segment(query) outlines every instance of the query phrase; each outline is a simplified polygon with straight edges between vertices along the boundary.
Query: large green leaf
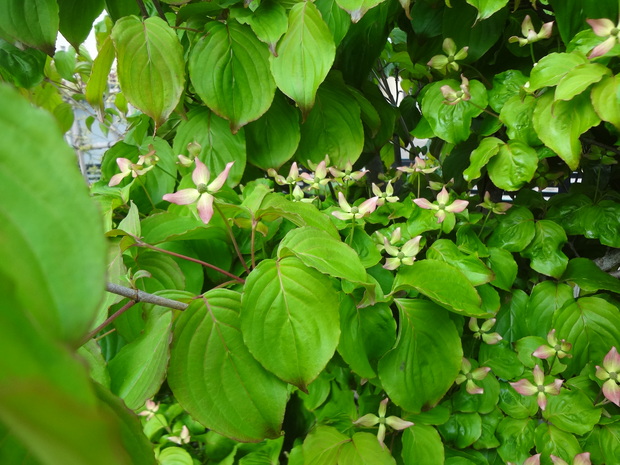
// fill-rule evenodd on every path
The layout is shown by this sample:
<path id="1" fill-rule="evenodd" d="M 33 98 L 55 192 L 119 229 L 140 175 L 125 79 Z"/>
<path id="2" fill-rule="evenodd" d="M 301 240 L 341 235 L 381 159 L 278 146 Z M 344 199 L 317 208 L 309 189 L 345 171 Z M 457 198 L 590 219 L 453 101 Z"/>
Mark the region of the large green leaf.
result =
<path id="1" fill-rule="evenodd" d="M 378 360 L 393 346 L 396 338 L 396 322 L 388 305 L 381 303 L 359 309 L 352 298 L 347 297 L 342 300 L 340 308 L 341 337 L 338 347 L 338 351 L 342 357 L 349 365 L 353 371 L 363 378 L 371 379 L 376 377 L 376 368 Z"/>
<path id="2" fill-rule="evenodd" d="M 441 87 L 447 85 L 454 90 L 458 90 L 461 83 L 452 79 L 439 81 L 430 85 L 422 100 L 422 112 L 436 136 L 454 144 L 465 141 L 471 133 L 470 127 L 472 119 L 481 114 L 488 103 L 486 89 L 481 82 L 473 80 L 469 81 L 469 91 L 471 95 L 471 99 L 467 101 L 460 101 L 454 105 L 444 104 L 445 98 L 441 91 Z"/>
<path id="3" fill-rule="evenodd" d="M 172 311 L 161 307 L 149 308 L 145 329 L 142 335 L 122 348 L 118 354 L 111 360 L 108 366 L 111 379 L 111 391 L 122 398 L 128 407 L 135 410 L 143 405 L 145 401 L 157 393 L 165 377 L 169 356 L 169 344 L 171 336 Z"/>
<path id="4" fill-rule="evenodd" d="M 360 118 L 360 108 L 356 100 L 346 89 L 343 84 L 335 80 L 327 80 L 319 89 L 315 104 L 301 127 L 301 140 L 295 156 L 300 163 L 307 164 L 308 160 L 316 164 L 323 160 L 326 154 L 329 154 L 331 163 L 337 167 L 343 168 L 347 162 L 353 164 L 358 158 L 362 151 L 364 144 L 364 134 L 362 122 Z"/>
<path id="5" fill-rule="evenodd" d="M 356 24 L 364 15 L 368 11 L 386 0 L 336 0 L 337 4 L 345 11 L 351 16 L 351 21 Z"/>
<path id="6" fill-rule="evenodd" d="M 533 125 L 532 121 L 534 109 L 536 108 L 537 99 L 530 95 L 523 96 L 519 95 L 515 95 L 507 100 L 501 109 L 500 118 L 501 122 L 505 124 L 507 134 L 510 139 L 516 139 L 532 146 L 536 146 L 541 144 Z"/>
<path id="7" fill-rule="evenodd" d="M 620 97 L 618 91 L 619 83 L 617 75 L 603 78 L 600 82 L 593 86 L 591 94 L 591 98 L 594 109 L 600 118 L 604 121 L 610 122 L 618 129 L 620 129 Z"/>
<path id="8" fill-rule="evenodd" d="M 478 286 L 490 282 L 494 277 L 493 273 L 481 260 L 474 256 L 468 255 L 460 251 L 458 247 L 451 241 L 447 239 L 438 239 L 428 250 L 426 255 L 427 259 L 443 261 L 452 265 L 460 270 L 474 286 Z"/>
<path id="9" fill-rule="evenodd" d="M 85 333 L 95 315 L 97 304 L 103 295 L 105 247 L 99 213 L 88 197 L 88 191 L 78 170 L 72 150 L 65 144 L 50 115 L 35 109 L 14 91 L 5 86 L 0 86 L 0 124 L 4 141 L 0 147 L 0 195 L 3 200 L 0 206 L 0 271 L 19 278 L 15 282 L 17 298 L 28 311 L 33 321 L 42 328 L 67 341 L 76 341 Z"/>
<path id="10" fill-rule="evenodd" d="M 0 3 L 0 36 L 11 43 L 18 41 L 43 51 L 49 55 L 53 55 L 59 26 L 59 8 L 56 0 L 5 0 Z"/>
<path id="11" fill-rule="evenodd" d="M 252 29 L 258 39 L 267 44 L 272 54 L 276 55 L 276 46 L 281 36 L 287 31 L 288 25 L 288 19 L 286 10 L 284 6 L 276 0 L 267 0 L 261 2 L 259 7 L 254 12 L 249 8 L 237 8 L 231 9 L 231 16 L 237 19 L 240 23 L 249 25 Z"/>
<path id="12" fill-rule="evenodd" d="M 415 262 L 412 266 L 401 267 L 397 273 L 392 292 L 404 289 L 414 289 L 450 311 L 470 316 L 483 316 L 486 312 L 481 308 L 482 302 L 476 290 L 467 277 L 458 268 L 445 262 L 436 260 L 423 260 Z"/>
<path id="13" fill-rule="evenodd" d="M 265 438 L 278 438 L 288 396 L 286 385 L 264 369 L 251 355 L 243 342 L 239 320 L 240 294 L 227 290 L 212 290 L 205 294 L 203 299 L 191 305 L 179 318 L 175 326 L 168 379 L 169 384 L 176 398 L 192 416 L 210 429 L 237 440 L 257 442 Z"/>
<path id="14" fill-rule="evenodd" d="M 375 435 L 365 432 L 358 432 L 353 435 L 351 440 L 343 444 L 340 450 L 338 461 L 338 465 L 396 465 L 396 462 L 390 453 L 389 449 L 380 444 Z"/>
<path id="15" fill-rule="evenodd" d="M 497 430 L 497 435 L 502 445 L 497 450 L 501 458 L 506 462 L 522 463 L 531 456 L 530 451 L 535 443 L 535 428 L 536 424 L 535 420 L 530 418 L 518 419 L 506 417 L 499 424 Z"/>
<path id="16" fill-rule="evenodd" d="M 561 250 L 563 245 L 567 240 L 566 234 L 561 226 L 554 222 L 549 220 L 541 220 L 535 223 L 535 234 L 532 241 L 521 253 L 522 256 L 531 260 L 530 266 L 536 271 L 543 274 L 557 278 L 561 276 L 565 269 L 568 263 L 568 258 Z"/>
<path id="17" fill-rule="evenodd" d="M 192 110 L 187 114 L 188 119 L 179 125 L 175 139 L 173 149 L 175 153 L 188 154 L 187 145 L 192 142 L 196 142 L 201 145 L 201 151 L 199 157 L 213 173 L 219 173 L 224 170 L 228 162 L 235 161 L 230 171 L 227 184 L 233 186 L 239 183 L 245 168 L 246 158 L 246 147 L 244 131 L 240 131 L 236 134 L 232 134 L 226 121 L 215 114 L 207 108 L 202 107 Z"/>
<path id="18" fill-rule="evenodd" d="M 531 180 L 536 172 L 538 164 L 538 156 L 536 150 L 520 140 L 511 140 L 506 144 L 500 145 L 498 154 L 489 160 L 488 169 L 489 176 L 496 186 L 507 191 L 516 191 L 522 187 Z"/>
<path id="19" fill-rule="evenodd" d="M 360 283 L 366 281 L 366 271 L 355 251 L 345 243 L 335 239 L 326 232 L 312 227 L 302 227 L 290 231 L 279 244 L 278 251 L 278 259 L 293 254 L 302 261 L 305 265 L 316 269 L 324 274 Z"/>
<path id="20" fill-rule="evenodd" d="M 447 422 L 438 426 L 438 430 L 444 438 L 446 442 L 453 443 L 458 449 L 463 449 L 471 445 L 480 438 L 482 431 L 482 420 L 480 415 L 474 412 L 470 413 L 454 412 L 449 418 Z"/>
<path id="21" fill-rule="evenodd" d="M 534 237 L 536 231 L 533 214 L 527 208 L 518 206 L 512 206 L 506 214 L 502 216 L 497 226 L 494 230 L 488 241 L 488 246 L 500 248 L 510 252 L 519 252 L 527 247 Z"/>
<path id="22" fill-rule="evenodd" d="M 403 440 L 403 447 L 402 456 L 405 463 L 414 463 L 417 465 L 444 465 L 444 450 L 442 441 L 436 429 L 431 426 L 421 425 L 416 425 L 406 429 L 403 433 L 402 442 Z"/>
<path id="23" fill-rule="evenodd" d="M 478 20 L 483 20 L 491 16 L 495 13 L 503 8 L 508 4 L 508 0 L 467 0 L 467 3 L 475 7 L 478 11 Z"/>
<path id="24" fill-rule="evenodd" d="M 60 21 L 59 28 L 61 33 L 74 48 L 78 50 L 81 43 L 85 41 L 92 29 L 94 22 L 104 9 L 104 0 L 57 0 L 59 8 L 59 17 Z"/>
<path id="25" fill-rule="evenodd" d="M 46 55 L 41 51 L 34 49 L 30 49 L 22 50 L 0 38 L 0 78 L 19 87 L 30 88 L 40 83 L 44 76 L 44 68 L 46 60 Z"/>
<path id="26" fill-rule="evenodd" d="M 316 0 L 315 4 L 320 12 L 324 20 L 330 29 L 335 45 L 338 46 L 346 34 L 351 24 L 350 16 L 342 9 L 338 5 L 337 0 Z"/>
<path id="27" fill-rule="evenodd" d="M 183 91 L 185 80 L 185 66 L 182 47 L 174 31 L 160 17 L 151 17 L 143 21 L 134 16 L 126 16 L 117 21 L 111 35 L 117 52 L 118 66 L 117 71 L 122 91 L 129 102 L 153 119 L 156 127 L 161 126 L 176 107 Z"/>
<path id="28" fill-rule="evenodd" d="M 277 170 L 285 163 L 292 158 L 298 146 L 301 137 L 299 120 L 300 116 L 299 111 L 292 105 L 287 100 L 281 93 L 277 92 L 270 108 L 261 118 L 245 126 L 245 130 L 248 158 L 248 162 L 265 170 L 272 168 Z"/>
<path id="29" fill-rule="evenodd" d="M 230 121 L 231 132 L 235 133 L 246 124 L 257 119 L 268 110 L 273 99 L 276 86 L 269 68 L 269 52 L 267 46 L 259 40 L 249 27 L 242 25 L 235 21 L 230 21 L 226 24 L 216 21 L 208 23 L 203 38 L 194 46 L 189 59 L 189 70 L 191 81 L 198 94 L 210 109 L 220 116 Z"/>
<path id="30" fill-rule="evenodd" d="M 547 334 L 552 328 L 552 322 L 554 314 L 566 305 L 574 301 L 572 288 L 566 284 L 556 282 L 549 280 L 537 284 L 532 290 L 527 306 L 525 323 L 528 330 L 528 334 L 546 338 Z"/>
<path id="31" fill-rule="evenodd" d="M 585 393 L 577 389 L 571 391 L 563 390 L 556 396 L 548 396 L 548 400 L 546 408 L 543 414 L 545 419 L 555 426 L 566 432 L 582 435 L 590 431 L 599 420 L 601 415 L 602 409 L 594 406 L 592 402 Z"/>
<path id="32" fill-rule="evenodd" d="M 536 450 L 546 456 L 552 454 L 561 458 L 569 463 L 572 458 L 581 452 L 580 445 L 574 435 L 563 431 L 552 424 L 542 423 L 536 428 L 535 435 Z"/>
<path id="33" fill-rule="evenodd" d="M 289 11 L 289 23 L 288 30 L 279 43 L 277 49 L 277 57 L 272 59 L 271 67 L 278 88 L 297 103 L 305 116 L 312 107 L 318 87 L 327 75 L 335 57 L 335 46 L 330 31 L 313 2 L 299 2 Z"/>
<path id="34" fill-rule="evenodd" d="M 463 354 L 459 337 L 454 324 L 445 310 L 429 301 L 406 299 L 396 299 L 400 317 L 399 332 L 396 346 L 382 357 L 379 363 L 379 376 L 385 390 L 392 401 L 408 411 L 417 413 L 436 405 L 452 385 L 459 371 Z"/>
<path id="35" fill-rule="evenodd" d="M 338 344 L 340 334 L 339 319 L 339 298 L 331 283 L 330 279 L 315 270 L 304 265 L 302 261 L 295 257 L 287 257 L 280 260 L 264 260 L 250 274 L 247 279 L 242 300 L 241 323 L 243 337 L 250 351 L 261 364 L 280 378 L 305 390 L 310 382 L 317 377 L 333 355 Z"/>
<path id="36" fill-rule="evenodd" d="M 591 260 L 584 258 L 575 258 L 570 260 L 566 269 L 561 278 L 562 281 L 574 282 L 582 289 L 587 292 L 602 290 L 608 290 L 616 293 L 620 293 L 620 281 L 602 270 Z"/>
<path id="37" fill-rule="evenodd" d="M 579 165 L 582 149 L 579 136 L 592 127 L 598 124 L 600 120 L 594 110 L 588 94 L 581 94 L 569 101 L 555 101 L 550 91 L 540 97 L 534 112 L 534 125 L 539 137 L 547 147 L 551 148 L 568 165 L 571 170 L 575 170 Z"/>
<path id="38" fill-rule="evenodd" d="M 504 143 L 500 139 L 493 137 L 487 137 L 482 140 L 477 147 L 471 152 L 470 159 L 470 166 L 463 172 L 463 176 L 466 181 L 475 180 L 481 176 L 481 171 L 498 152 L 500 148 Z"/>
<path id="39" fill-rule="evenodd" d="M 577 373 L 590 361 L 601 364 L 604 357 L 609 351 L 611 347 L 620 347 L 620 314 L 616 306 L 598 297 L 584 297 L 571 304 L 564 307 L 555 313 L 553 320 L 553 326 L 556 330 L 558 339 L 565 339 L 573 345 L 572 352 L 573 357 L 569 359 L 562 359 L 567 366 L 566 377 Z"/>
<path id="40" fill-rule="evenodd" d="M 577 66 L 569 71 L 558 83 L 554 96 L 555 100 L 570 100 L 575 96 L 583 92 L 592 84 L 600 81 L 605 76 L 611 74 L 609 68 L 597 63 L 588 63 Z"/>
<path id="41" fill-rule="evenodd" d="M 542 58 L 532 70 L 529 81 L 530 83 L 528 90 L 534 91 L 547 86 L 556 86 L 568 72 L 579 65 L 588 64 L 588 60 L 582 53 L 552 53 Z"/>

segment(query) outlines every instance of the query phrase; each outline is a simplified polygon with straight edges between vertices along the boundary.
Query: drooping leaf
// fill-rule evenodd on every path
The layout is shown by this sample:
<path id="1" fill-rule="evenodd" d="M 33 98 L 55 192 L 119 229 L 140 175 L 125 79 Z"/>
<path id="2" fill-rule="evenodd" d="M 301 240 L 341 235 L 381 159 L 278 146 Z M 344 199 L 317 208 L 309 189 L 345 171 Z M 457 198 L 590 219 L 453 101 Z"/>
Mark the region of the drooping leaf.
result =
<path id="1" fill-rule="evenodd" d="M 364 144 L 364 135 L 362 122 L 360 118 L 360 108 L 355 98 L 349 94 L 343 84 L 334 80 L 325 81 L 318 90 L 315 104 L 308 114 L 301 127 L 301 139 L 295 157 L 301 163 L 307 165 L 307 161 L 317 164 L 328 154 L 333 165 L 337 167 L 343 168 L 347 162 L 353 164 L 358 158 L 362 151 Z"/>
<path id="2" fill-rule="evenodd" d="M 232 20 L 225 24 L 217 21 L 208 22 L 205 34 L 192 49 L 189 60 L 189 71 L 191 80 L 198 94 L 209 108 L 219 116 L 229 120 L 231 131 L 235 133 L 246 124 L 257 119 L 268 110 L 273 99 L 276 86 L 269 69 L 269 52 L 267 46 L 258 40 L 250 28 Z"/>
<path id="3" fill-rule="evenodd" d="M 400 317 L 399 333 L 395 347 L 383 356 L 379 363 L 379 377 L 391 401 L 408 411 L 419 412 L 437 404 L 453 383 L 459 371 L 463 353 L 456 328 L 445 310 L 428 301 L 408 299 L 396 299 Z"/>
<path id="4" fill-rule="evenodd" d="M 292 158 L 297 149 L 301 137 L 300 126 L 300 115 L 298 110 L 292 105 L 287 100 L 280 92 L 276 92 L 272 105 L 262 117 L 248 124 L 245 129 L 248 158 L 248 162 L 264 170 L 271 168 L 278 170 L 282 165 Z"/>
<path id="5" fill-rule="evenodd" d="M 404 289 L 414 289 L 450 311 L 470 316 L 482 316 L 486 313 L 481 307 L 482 301 L 476 290 L 465 275 L 456 267 L 441 261 L 428 259 L 414 262 L 412 266 L 401 267 L 397 273 L 392 292 Z"/>
<path id="6" fill-rule="evenodd" d="M 118 66 L 117 70 L 121 88 L 128 101 L 154 120 L 156 128 L 162 125 L 178 104 L 185 82 L 185 66 L 182 47 L 174 31 L 160 17 L 151 17 L 143 21 L 134 16 L 126 16 L 117 21 L 111 34 L 117 54 Z"/>
<path id="7" fill-rule="evenodd" d="M 483 20 L 489 17 L 506 6 L 509 0 L 467 0 L 467 4 L 468 3 L 473 6 L 478 10 L 478 15 L 477 20 Z"/>
<path id="8" fill-rule="evenodd" d="M 594 109 L 599 117 L 604 121 L 609 122 L 620 130 L 620 98 L 618 92 L 618 76 L 605 76 L 600 82 L 593 86 L 591 94 L 591 98 Z"/>
<path id="9" fill-rule="evenodd" d="M 188 113 L 188 119 L 179 125 L 173 147 L 174 153 L 188 155 L 187 145 L 192 142 L 196 142 L 201 145 L 200 160 L 204 162 L 212 173 L 219 173 L 224 170 L 228 162 L 235 161 L 230 171 L 227 183 L 230 187 L 238 184 L 245 169 L 246 157 L 246 145 L 244 131 L 240 130 L 237 134 L 232 134 L 226 121 L 215 114 L 207 108 L 196 108 Z"/>
<path id="10" fill-rule="evenodd" d="M 268 45 L 272 54 L 276 55 L 276 46 L 281 36 L 287 31 L 288 25 L 288 19 L 286 11 L 283 5 L 276 1 L 271 0 L 261 2 L 259 7 L 253 12 L 248 8 L 241 8 L 231 9 L 231 16 L 236 18 L 240 23 L 249 25 L 258 38 L 260 40 Z"/>
<path id="11" fill-rule="evenodd" d="M 565 269 L 568 263 L 568 258 L 561 250 L 563 245 L 567 240 L 565 232 L 558 224 L 548 220 L 541 220 L 535 223 L 535 234 L 533 239 L 529 245 L 521 252 L 522 256 L 531 260 L 530 266 L 536 271 L 543 274 L 557 278 L 561 276 Z"/>
<path id="12" fill-rule="evenodd" d="M 80 0 L 58 0 L 60 22 L 59 27 L 61 33 L 74 48 L 78 50 L 80 45 L 86 40 L 92 28 L 94 22 L 104 9 L 104 0 L 90 0 L 86 1 Z"/>
<path id="13" fill-rule="evenodd" d="M 356 24 L 365 14 L 368 11 L 386 0 L 336 0 L 339 6 L 351 16 L 351 21 Z"/>
<path id="14" fill-rule="evenodd" d="M 2 227 L 0 246 L 0 271 L 20 278 L 16 283 L 16 296 L 29 311 L 32 319 L 45 330 L 66 341 L 76 341 L 87 331 L 104 291 L 105 249 L 99 213 L 88 197 L 87 189 L 77 167 L 74 154 L 64 141 L 52 118 L 44 112 L 35 109 L 14 91 L 5 86 L 0 86 L 0 125 L 3 129 L 3 142 L 0 148 L 0 194 L 4 200 L 0 208 L 0 220 Z"/>
<path id="15" fill-rule="evenodd" d="M 260 263 L 247 278 L 242 300 L 241 317 L 241 327 L 245 343 L 254 357 L 266 368 L 285 381 L 295 385 L 304 390 L 311 381 L 316 378 L 332 356 L 338 344 L 340 332 L 339 323 L 338 297 L 331 284 L 330 279 L 315 270 L 304 265 L 302 261 L 295 257 L 287 257 L 277 261 L 269 259 Z"/>
<path id="16" fill-rule="evenodd" d="M 99 49 L 98 54 L 93 63 L 92 69 L 86 87 L 85 96 L 87 101 L 93 106 L 103 111 L 104 107 L 103 94 L 107 90 L 109 74 L 115 57 L 113 44 L 111 37 L 107 37 Z"/>
<path id="17" fill-rule="evenodd" d="M 175 325 L 168 380 L 175 396 L 184 408 L 195 418 L 210 429 L 237 440 L 257 442 L 265 438 L 278 438 L 288 395 L 286 385 L 264 369 L 250 354 L 242 339 L 239 317 L 240 295 L 232 291 L 219 289 L 210 291 L 204 295 L 203 300 L 195 303 L 185 310 Z"/>
<path id="18" fill-rule="evenodd" d="M 564 339 L 572 344 L 572 359 L 563 358 L 563 363 L 567 364 L 566 377 L 579 372 L 590 360 L 600 364 L 612 346 L 620 347 L 620 314 L 616 306 L 598 297 L 584 297 L 571 304 L 565 306 L 555 313 L 553 320 L 553 328 L 555 328 L 558 339 Z"/>
<path id="19" fill-rule="evenodd" d="M 313 106 L 317 89 L 326 76 L 333 63 L 335 55 L 335 46 L 330 32 L 313 2 L 299 2 L 289 11 L 289 23 L 288 30 L 279 43 L 277 49 L 277 57 L 272 59 L 271 68 L 276 84 L 281 91 L 295 101 L 301 109 L 305 116 Z"/>
<path id="20" fill-rule="evenodd" d="M 59 8 L 56 0 L 6 0 L 0 3 L 0 36 L 11 43 L 18 41 L 43 51 L 52 57 L 54 52 L 56 39 L 59 27 Z"/>
<path id="21" fill-rule="evenodd" d="M 534 111 L 534 126 L 540 139 L 560 157 L 568 165 L 571 170 L 575 170 L 579 165 L 582 150 L 579 136 L 592 127 L 598 124 L 600 120 L 593 108 L 589 96 L 585 94 L 579 95 L 569 101 L 554 101 L 552 93 L 548 92 L 541 96 Z"/>

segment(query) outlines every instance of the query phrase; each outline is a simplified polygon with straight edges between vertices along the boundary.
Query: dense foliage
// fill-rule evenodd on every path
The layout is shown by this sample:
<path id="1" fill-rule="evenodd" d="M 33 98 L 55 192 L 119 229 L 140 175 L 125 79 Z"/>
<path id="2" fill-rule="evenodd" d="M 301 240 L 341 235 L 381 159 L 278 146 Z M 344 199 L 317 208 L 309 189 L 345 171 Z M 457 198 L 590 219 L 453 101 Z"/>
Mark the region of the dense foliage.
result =
<path id="1" fill-rule="evenodd" d="M 617 163 L 620 110 L 618 1 L 614 0 L 314 0 L 104 0 L 2 0 L 0 12 L 0 290 L 0 464 L 288 464 L 292 465 L 411 464 L 620 464 L 620 251 L 620 177 Z M 101 165 L 102 179 L 87 189 L 62 134 L 72 126 L 75 101 L 93 106 L 91 123 L 106 128 L 127 122 L 124 138 L 107 151 Z M 104 9 L 108 16 L 96 25 L 98 54 L 93 61 L 81 44 Z M 122 93 L 108 94 L 109 73 L 117 73 Z M 58 30 L 75 47 L 54 52 Z"/>

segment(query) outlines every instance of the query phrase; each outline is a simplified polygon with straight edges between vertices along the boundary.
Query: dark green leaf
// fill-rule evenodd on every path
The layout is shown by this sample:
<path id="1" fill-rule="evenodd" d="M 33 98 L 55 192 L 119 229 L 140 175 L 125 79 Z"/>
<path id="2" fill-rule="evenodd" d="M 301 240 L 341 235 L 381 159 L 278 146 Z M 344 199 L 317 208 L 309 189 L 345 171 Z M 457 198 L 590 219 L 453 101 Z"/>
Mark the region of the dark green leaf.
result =
<path id="1" fill-rule="evenodd" d="M 498 453 L 504 461 L 509 461 L 517 463 L 522 463 L 531 456 L 530 451 L 534 445 L 535 435 L 535 420 L 527 418 L 527 419 L 504 418 L 497 427 L 497 435 L 502 445 L 498 449 Z"/>
<path id="2" fill-rule="evenodd" d="M 510 252 L 519 252 L 526 248 L 535 236 L 536 231 L 533 214 L 526 207 L 514 206 L 507 211 L 507 213 L 499 218 L 499 223 L 489 238 L 487 245 L 491 247 L 495 247 L 503 249 Z"/>
<path id="3" fill-rule="evenodd" d="M 56 0 L 6 0 L 0 3 L 0 37 L 12 43 L 16 41 L 41 50 L 51 56 L 53 55 L 59 26 L 59 8 Z"/>
<path id="4" fill-rule="evenodd" d="M 535 286 L 532 291 L 527 306 L 527 311 L 525 320 L 528 330 L 528 334 L 546 338 L 547 334 L 552 328 L 552 320 L 554 316 L 560 309 L 574 301 L 572 288 L 568 285 L 551 281 L 543 281 Z"/>
<path id="5" fill-rule="evenodd" d="M 453 444 L 459 449 L 463 449 L 469 446 L 479 439 L 482 433 L 482 424 L 480 415 L 477 413 L 465 413 L 457 412 L 452 414 L 448 421 L 437 428 L 446 441 Z"/>
<path id="6" fill-rule="evenodd" d="M 541 220 L 535 223 L 535 235 L 532 241 L 521 253 L 522 256 L 531 260 L 530 266 L 536 271 L 543 274 L 557 278 L 561 276 L 567 266 L 568 260 L 565 254 L 561 251 L 562 247 L 567 240 L 565 232 L 558 224 L 548 220 Z"/>
<path id="7" fill-rule="evenodd" d="M 510 290 L 516 278 L 518 270 L 518 266 L 512 254 L 506 250 L 494 247 L 488 249 L 490 254 L 487 260 L 487 264 L 494 274 L 495 278 L 491 282 L 491 284 L 498 288 L 506 291 Z"/>
<path id="8" fill-rule="evenodd" d="M 620 281 L 602 270 L 591 260 L 584 258 L 575 258 L 570 260 L 566 269 L 561 278 L 562 281 L 573 282 L 586 292 L 590 292 L 602 290 L 608 290 L 616 293 L 620 293 Z"/>
<path id="9" fill-rule="evenodd" d="M 85 41 L 91 31 L 94 22 L 104 9 L 104 0 L 58 0 L 60 22 L 59 27 L 61 33 L 77 51 L 81 43 Z"/>
<path id="10" fill-rule="evenodd" d="M 0 77 L 4 80 L 24 88 L 30 88 L 40 83 L 44 76 L 44 68 L 46 59 L 46 55 L 41 51 L 34 49 L 21 50 L 4 40 L 0 39 Z"/>
<path id="11" fill-rule="evenodd" d="M 404 431 L 402 436 L 403 446 L 402 456 L 405 463 L 414 463 L 417 465 L 444 465 L 444 448 L 440 437 L 436 429 L 431 426 L 417 425 L 408 428 Z"/>
<path id="12" fill-rule="evenodd" d="M 569 391 L 563 389 L 558 396 L 547 396 L 547 405 L 543 415 L 546 420 L 561 430 L 579 435 L 583 435 L 590 431 L 599 420 L 601 415 L 601 409 L 594 407 L 590 399 L 582 392 L 578 390 Z"/>

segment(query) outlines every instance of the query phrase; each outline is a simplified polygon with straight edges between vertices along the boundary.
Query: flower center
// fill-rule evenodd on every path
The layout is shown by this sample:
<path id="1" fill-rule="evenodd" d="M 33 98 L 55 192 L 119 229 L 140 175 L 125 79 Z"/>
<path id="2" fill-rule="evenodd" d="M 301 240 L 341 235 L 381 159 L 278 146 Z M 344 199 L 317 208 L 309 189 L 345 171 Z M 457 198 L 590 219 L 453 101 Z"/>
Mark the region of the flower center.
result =
<path id="1" fill-rule="evenodd" d="M 198 192 L 201 194 L 207 193 L 208 192 L 208 188 L 206 184 L 200 183 L 197 187 Z"/>
<path id="2" fill-rule="evenodd" d="M 618 373 L 616 372 L 609 372 L 609 375 L 610 379 L 615 380 L 613 381 L 618 381 Z"/>
<path id="3" fill-rule="evenodd" d="M 537 388 L 539 393 L 544 393 L 545 391 L 545 386 L 543 385 L 538 385 Z"/>
<path id="4" fill-rule="evenodd" d="M 359 213 L 359 211 L 358 207 L 354 206 L 350 208 L 352 209 L 351 210 L 350 213 L 355 214 Z"/>
<path id="5" fill-rule="evenodd" d="M 405 258 L 405 254 L 401 251 L 399 251 L 396 258 L 397 258 L 401 260 L 404 258 Z"/>
<path id="6" fill-rule="evenodd" d="M 611 30 L 610 35 L 616 37 L 617 37 L 620 32 L 620 29 L 616 27 L 615 27 Z"/>

